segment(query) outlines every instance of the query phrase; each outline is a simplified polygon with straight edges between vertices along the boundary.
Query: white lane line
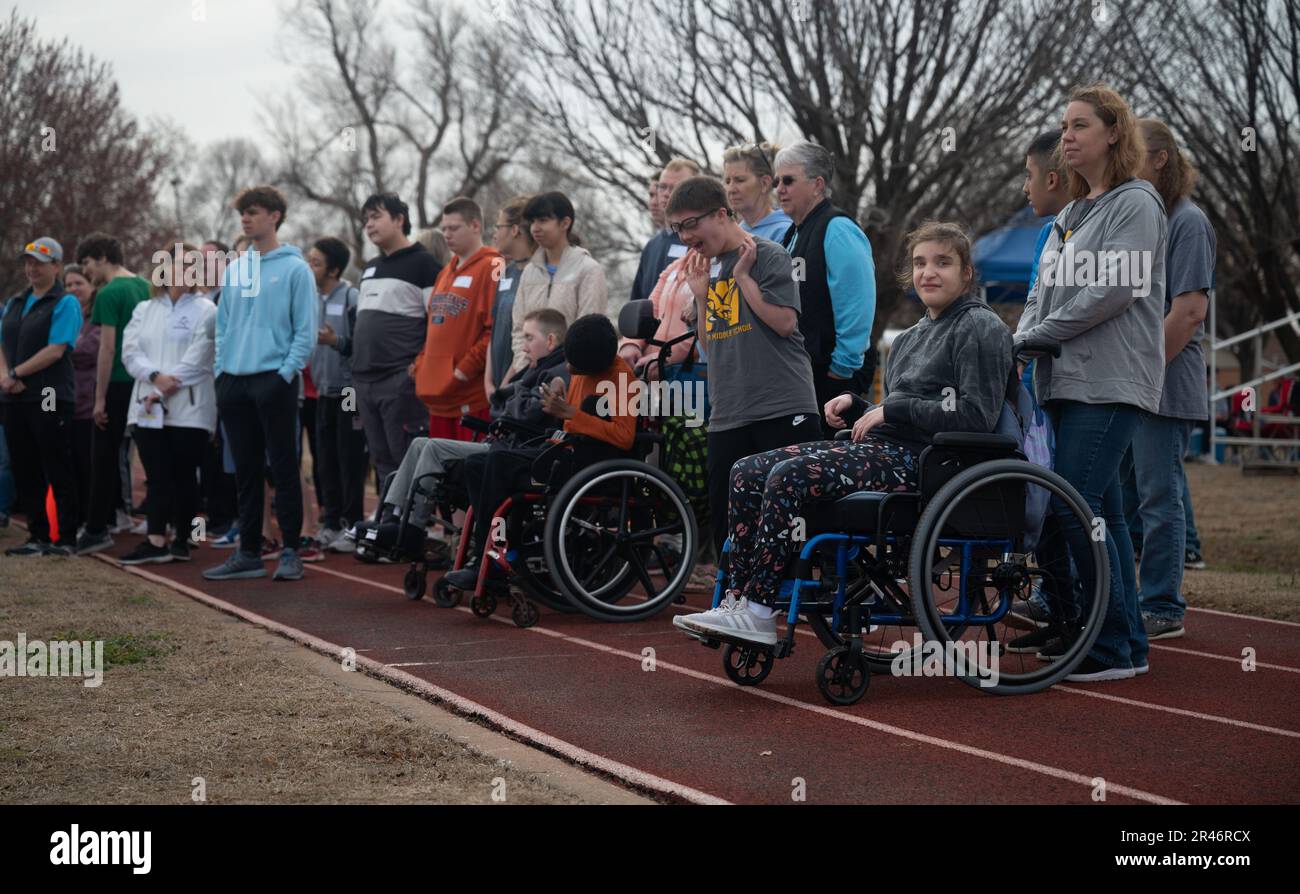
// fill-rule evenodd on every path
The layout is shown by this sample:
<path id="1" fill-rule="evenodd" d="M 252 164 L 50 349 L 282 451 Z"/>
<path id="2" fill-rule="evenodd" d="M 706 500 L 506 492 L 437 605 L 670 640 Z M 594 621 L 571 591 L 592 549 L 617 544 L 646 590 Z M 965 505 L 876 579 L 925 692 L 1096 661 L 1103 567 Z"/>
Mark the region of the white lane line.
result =
<path id="1" fill-rule="evenodd" d="M 468 659 L 451 659 L 417 662 L 389 663 L 385 664 L 386 667 L 408 667 L 450 665 L 524 660 L 533 659 L 567 658 L 572 657 L 587 657 L 585 653 L 575 652 L 565 652 L 567 653 L 533 654 L 504 656 Z"/>
<path id="2" fill-rule="evenodd" d="M 1163 645 L 1159 643 L 1151 643 L 1150 648 L 1224 661 L 1240 664 L 1244 659 L 1240 656 L 1223 655 Z M 1300 668 L 1255 661 L 1255 667 L 1263 668 L 1300 674 Z"/>
<path id="3" fill-rule="evenodd" d="M 731 690 L 765 699 L 830 718 L 851 723 L 891 735 L 1015 767 L 1094 789 L 1096 778 L 1029 760 L 1011 756 L 894 726 L 752 687 L 737 687 L 725 679 L 667 662 L 658 659 L 655 669 L 667 669 L 703 682 L 726 687 Z M 529 631 L 581 645 L 609 654 L 630 659 L 639 663 L 644 661 L 644 656 L 534 625 Z M 1179 805 L 1179 801 L 1107 780 L 1107 789 L 1134 799 L 1161 805 Z M 493 616 L 488 619 L 510 624 L 506 619 Z"/>
<path id="4" fill-rule="evenodd" d="M 1159 711 L 1257 731 L 1292 738 L 1300 738 L 1300 732 L 1190 710 L 1151 703 L 1103 693 L 1073 688 L 1059 684 L 1050 688 L 1060 691 L 1124 704 L 1145 709 Z"/>
<path id="5" fill-rule="evenodd" d="M 1230 612 L 1189 606 L 1187 610 L 1213 615 L 1237 619 L 1295 627 L 1300 627 L 1300 622 L 1296 622 Z"/>
<path id="6" fill-rule="evenodd" d="M 357 666 L 380 678 L 420 693 L 426 697 L 449 704 L 462 713 L 481 717 L 494 726 L 575 763 L 623 780 L 634 786 L 663 793 L 692 803 L 724 806 L 731 802 L 691 787 L 671 781 L 594 753 L 519 722 L 494 710 L 399 669 L 392 669 L 366 656 L 357 655 Z M 175 590 L 200 602 L 286 637 L 333 658 L 342 658 L 342 647 L 162 576 L 151 573 L 134 566 L 121 566 L 104 556 L 104 561 L 127 572 Z M 368 581 L 361 581 L 373 586 L 388 587 Z"/>

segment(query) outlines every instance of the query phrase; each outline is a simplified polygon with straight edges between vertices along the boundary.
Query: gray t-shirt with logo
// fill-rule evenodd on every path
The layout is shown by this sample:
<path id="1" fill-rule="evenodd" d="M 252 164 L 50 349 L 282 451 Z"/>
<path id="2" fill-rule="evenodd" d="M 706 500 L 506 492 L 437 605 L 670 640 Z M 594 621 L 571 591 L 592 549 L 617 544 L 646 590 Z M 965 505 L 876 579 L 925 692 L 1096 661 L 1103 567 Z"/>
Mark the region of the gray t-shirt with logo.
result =
<path id="1" fill-rule="evenodd" d="M 710 431 L 726 431 L 760 421 L 796 415 L 818 413 L 811 365 L 798 328 L 787 339 L 778 335 L 751 310 L 732 273 L 739 256 L 739 249 L 718 256 L 711 269 L 703 342 L 707 343 L 709 400 L 711 405 L 709 424 Z M 801 310 L 798 287 L 792 276 L 792 258 L 782 247 L 766 239 L 755 237 L 756 257 L 750 273 L 761 289 L 763 299 L 774 305 Z"/>
<path id="2" fill-rule="evenodd" d="M 1202 291 L 1208 294 L 1214 283 L 1216 235 L 1204 212 L 1188 198 L 1177 202 L 1168 219 L 1169 233 L 1167 250 L 1165 312 L 1167 317 L 1174 297 L 1189 292 Z M 1205 327 L 1202 323 L 1187 346 L 1167 365 L 1159 412 L 1161 416 L 1193 420 L 1208 419 L 1206 362 L 1201 342 L 1205 336 Z"/>

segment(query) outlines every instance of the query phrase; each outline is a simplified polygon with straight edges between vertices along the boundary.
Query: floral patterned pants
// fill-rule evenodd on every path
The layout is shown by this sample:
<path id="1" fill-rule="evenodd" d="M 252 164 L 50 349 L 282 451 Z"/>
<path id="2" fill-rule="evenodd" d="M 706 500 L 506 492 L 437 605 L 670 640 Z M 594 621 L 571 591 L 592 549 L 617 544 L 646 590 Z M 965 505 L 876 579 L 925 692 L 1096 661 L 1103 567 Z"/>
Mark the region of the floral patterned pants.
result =
<path id="1" fill-rule="evenodd" d="M 728 513 L 728 529 L 731 542 L 729 557 L 729 587 L 754 603 L 774 604 L 786 566 L 802 546 L 796 533 L 801 513 L 813 503 L 834 500 L 862 491 L 888 492 L 916 490 L 918 458 L 908 447 L 870 435 L 862 441 L 820 441 L 795 445 L 745 457 L 732 465 Z"/>

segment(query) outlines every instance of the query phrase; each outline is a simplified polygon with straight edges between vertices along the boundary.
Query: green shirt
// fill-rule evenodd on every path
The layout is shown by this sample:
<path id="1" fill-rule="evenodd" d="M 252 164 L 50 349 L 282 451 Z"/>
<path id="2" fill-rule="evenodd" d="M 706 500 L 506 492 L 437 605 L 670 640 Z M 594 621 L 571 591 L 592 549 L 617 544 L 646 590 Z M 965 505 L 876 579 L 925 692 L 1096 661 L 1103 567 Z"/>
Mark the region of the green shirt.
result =
<path id="1" fill-rule="evenodd" d="M 92 314 L 92 323 L 116 327 L 113 365 L 110 382 L 132 382 L 133 378 L 124 367 L 122 360 L 122 349 L 124 330 L 138 304 L 151 298 L 148 281 L 138 276 L 115 277 L 97 291 Z"/>

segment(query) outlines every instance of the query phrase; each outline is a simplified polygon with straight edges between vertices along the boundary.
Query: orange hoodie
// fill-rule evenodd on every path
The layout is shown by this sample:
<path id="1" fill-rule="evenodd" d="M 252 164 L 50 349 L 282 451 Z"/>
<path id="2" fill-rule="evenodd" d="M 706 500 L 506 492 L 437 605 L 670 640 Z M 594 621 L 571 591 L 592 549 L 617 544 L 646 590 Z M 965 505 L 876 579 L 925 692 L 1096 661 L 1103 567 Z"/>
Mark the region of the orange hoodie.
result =
<path id="1" fill-rule="evenodd" d="M 604 419 L 581 410 L 584 400 L 592 396 L 599 397 L 598 386 L 603 380 L 623 385 L 623 390 L 627 390 L 629 383 L 637 379 L 630 366 L 621 357 L 615 357 L 614 362 L 604 371 L 596 375 L 573 375 L 566 398 L 568 403 L 578 408 L 574 418 L 565 421 L 563 427 L 566 432 L 584 435 L 601 440 L 623 450 L 631 450 L 636 432 L 636 416 L 628 414 L 618 415 L 620 401 L 611 401 L 611 419 Z"/>
<path id="2" fill-rule="evenodd" d="M 466 413 L 481 413 L 488 405 L 482 382 L 491 335 L 492 311 L 500 270 L 504 269 L 499 252 L 485 245 L 467 259 L 454 258 L 441 271 L 427 298 L 428 325 L 424 348 L 414 362 L 416 394 L 434 416 L 458 417 Z M 467 379 L 463 382 L 453 374 L 458 369 Z"/>

